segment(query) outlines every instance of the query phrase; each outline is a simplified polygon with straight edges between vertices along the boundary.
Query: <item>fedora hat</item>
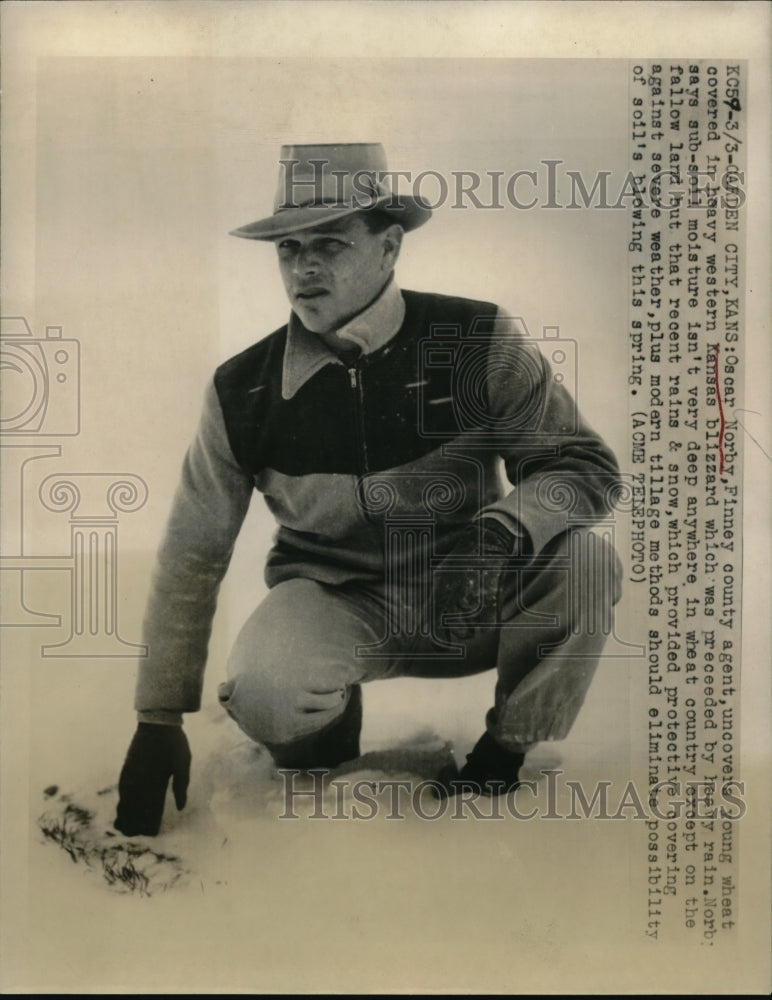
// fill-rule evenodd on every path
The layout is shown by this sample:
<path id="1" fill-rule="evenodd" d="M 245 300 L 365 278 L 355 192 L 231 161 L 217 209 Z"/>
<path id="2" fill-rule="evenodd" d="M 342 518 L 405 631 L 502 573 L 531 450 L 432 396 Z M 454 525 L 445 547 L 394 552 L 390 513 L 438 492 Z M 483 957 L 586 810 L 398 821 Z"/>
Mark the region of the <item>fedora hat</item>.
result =
<path id="1" fill-rule="evenodd" d="M 311 228 L 360 211 L 377 210 L 390 216 L 407 231 L 423 225 L 431 216 L 432 210 L 423 199 L 395 193 L 391 190 L 385 153 L 381 143 L 353 143 L 346 144 L 285 145 L 281 147 L 279 178 L 272 216 L 233 229 L 230 234 L 248 239 L 269 240 L 289 233 Z"/>

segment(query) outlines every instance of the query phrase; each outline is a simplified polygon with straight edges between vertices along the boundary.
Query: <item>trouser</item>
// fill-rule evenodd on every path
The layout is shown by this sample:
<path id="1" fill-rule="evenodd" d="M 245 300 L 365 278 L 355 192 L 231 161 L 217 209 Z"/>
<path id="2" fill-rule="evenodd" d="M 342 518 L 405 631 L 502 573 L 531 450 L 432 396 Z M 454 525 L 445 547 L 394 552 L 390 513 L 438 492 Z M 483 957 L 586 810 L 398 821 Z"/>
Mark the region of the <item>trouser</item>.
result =
<path id="1" fill-rule="evenodd" d="M 521 751 L 537 741 L 562 739 L 567 735 L 582 705 L 612 625 L 612 609 L 620 597 L 621 565 L 610 542 L 586 530 L 574 530 L 556 537 L 537 557 L 522 562 L 502 575 L 499 623 L 474 629 L 469 639 L 459 640 L 414 621 L 415 627 L 394 629 L 396 617 L 405 624 L 405 595 L 390 589 L 349 584 L 335 587 L 300 577 L 275 585 L 243 626 L 229 657 L 228 678 L 218 689 L 219 702 L 249 737 L 269 748 L 277 760 L 310 767 L 319 735 L 332 732 L 345 713 L 358 728 L 357 702 L 361 705 L 360 684 L 393 677 L 457 677 L 495 668 L 497 672 L 494 701 L 486 716 L 486 729 L 504 748 Z"/>

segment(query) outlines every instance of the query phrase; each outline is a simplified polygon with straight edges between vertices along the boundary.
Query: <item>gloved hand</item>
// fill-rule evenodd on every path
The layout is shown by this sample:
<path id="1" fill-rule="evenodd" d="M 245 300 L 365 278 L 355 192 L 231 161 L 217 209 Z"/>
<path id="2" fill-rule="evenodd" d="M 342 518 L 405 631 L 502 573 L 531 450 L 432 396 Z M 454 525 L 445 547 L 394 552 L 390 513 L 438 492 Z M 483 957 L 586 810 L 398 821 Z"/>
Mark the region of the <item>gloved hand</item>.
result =
<path id="1" fill-rule="evenodd" d="M 170 777 L 177 809 L 182 810 L 186 803 L 190 771 L 191 755 L 187 739 L 181 726 L 140 722 L 129 748 L 119 779 L 119 800 L 114 827 L 128 836 L 139 835 L 155 836 L 159 831 Z"/>
<path id="2" fill-rule="evenodd" d="M 496 624 L 499 619 L 499 595 L 501 576 L 506 568 L 506 557 L 522 555 L 527 545 L 526 538 L 509 531 L 497 518 L 483 517 L 465 528 L 433 577 L 433 597 L 438 629 L 456 639 L 471 638 L 475 626 L 466 623 L 441 625 L 447 615 L 474 614 L 475 624 Z M 473 562 L 487 556 L 486 562 L 477 566 L 464 566 L 464 559 Z"/>

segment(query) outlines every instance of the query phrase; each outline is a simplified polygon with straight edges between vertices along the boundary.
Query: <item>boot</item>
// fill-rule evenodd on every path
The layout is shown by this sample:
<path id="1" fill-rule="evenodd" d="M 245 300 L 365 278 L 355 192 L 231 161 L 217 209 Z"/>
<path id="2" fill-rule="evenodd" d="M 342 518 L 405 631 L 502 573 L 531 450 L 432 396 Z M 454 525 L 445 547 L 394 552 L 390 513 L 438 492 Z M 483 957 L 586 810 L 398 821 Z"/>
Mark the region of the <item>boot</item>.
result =
<path id="1" fill-rule="evenodd" d="M 334 768 L 343 762 L 355 759 L 360 755 L 359 739 L 362 722 L 362 694 L 360 685 L 352 685 L 349 690 L 349 701 L 342 715 L 320 731 L 285 744 L 266 744 L 278 768 L 295 768 L 305 770 L 316 768 Z"/>
<path id="2" fill-rule="evenodd" d="M 438 785 L 436 789 L 438 797 L 443 798 L 468 790 L 488 796 L 503 794 L 515 789 L 519 783 L 519 771 L 525 761 L 525 752 L 513 752 L 507 750 L 499 744 L 486 732 L 477 742 L 460 771 L 453 768 L 444 769 L 437 777 Z"/>

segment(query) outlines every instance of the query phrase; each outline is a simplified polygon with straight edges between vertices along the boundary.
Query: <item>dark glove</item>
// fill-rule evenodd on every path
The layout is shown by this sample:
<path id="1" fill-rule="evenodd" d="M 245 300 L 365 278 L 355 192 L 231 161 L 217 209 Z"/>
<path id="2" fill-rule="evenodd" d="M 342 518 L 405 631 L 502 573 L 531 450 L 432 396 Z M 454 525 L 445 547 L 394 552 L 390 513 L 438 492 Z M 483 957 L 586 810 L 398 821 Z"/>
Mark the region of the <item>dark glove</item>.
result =
<path id="1" fill-rule="evenodd" d="M 507 566 L 507 557 L 520 556 L 526 546 L 522 537 L 509 531 L 497 518 L 484 517 L 466 526 L 434 576 L 433 585 L 434 607 L 441 633 L 446 631 L 453 638 L 464 639 L 472 636 L 475 625 L 497 623 L 499 619 L 499 596 L 501 577 Z M 474 617 L 472 622 L 441 625 L 446 616 L 463 615 Z"/>
<path id="2" fill-rule="evenodd" d="M 170 777 L 177 809 L 183 809 L 186 802 L 190 771 L 191 755 L 187 739 L 180 726 L 140 722 L 129 748 L 119 779 L 119 800 L 114 827 L 128 836 L 139 835 L 155 836 L 159 831 Z"/>

